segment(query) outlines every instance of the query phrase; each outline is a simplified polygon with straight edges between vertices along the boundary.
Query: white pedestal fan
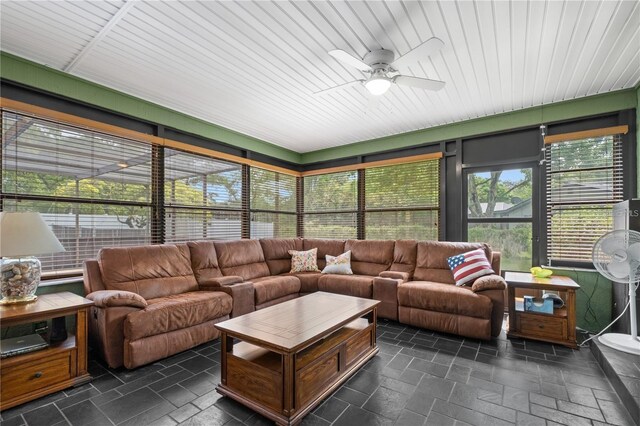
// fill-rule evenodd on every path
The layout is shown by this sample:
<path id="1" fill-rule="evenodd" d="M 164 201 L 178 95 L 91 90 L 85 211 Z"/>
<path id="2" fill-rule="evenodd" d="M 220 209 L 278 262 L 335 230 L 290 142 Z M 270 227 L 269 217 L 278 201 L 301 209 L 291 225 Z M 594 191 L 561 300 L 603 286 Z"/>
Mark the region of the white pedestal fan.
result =
<path id="1" fill-rule="evenodd" d="M 595 267 L 605 277 L 615 282 L 628 284 L 631 334 L 611 333 L 604 334 L 599 337 L 599 341 L 605 345 L 624 352 L 640 355 L 640 340 L 638 339 L 636 301 L 636 282 L 640 281 L 640 232 L 623 230 L 616 230 L 603 235 L 594 245 L 592 258 Z"/>

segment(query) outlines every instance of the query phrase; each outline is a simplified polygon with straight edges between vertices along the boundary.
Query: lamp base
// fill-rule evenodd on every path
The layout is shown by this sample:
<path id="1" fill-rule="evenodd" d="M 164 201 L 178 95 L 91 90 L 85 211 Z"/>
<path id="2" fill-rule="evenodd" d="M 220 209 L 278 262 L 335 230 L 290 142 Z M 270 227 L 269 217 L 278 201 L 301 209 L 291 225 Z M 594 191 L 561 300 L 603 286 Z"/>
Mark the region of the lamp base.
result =
<path id="1" fill-rule="evenodd" d="M 12 258 L 3 258 L 1 264 L 0 291 L 2 298 L 0 302 L 2 304 L 28 303 L 34 301 L 38 298 L 35 294 L 40 281 L 41 273 L 41 266 L 40 262 L 37 258 L 29 256 L 30 257 Z"/>
<path id="2" fill-rule="evenodd" d="M 612 333 L 608 333 L 603 335 L 598 338 L 599 342 L 607 346 L 620 351 L 637 355 L 640 355 L 640 341 L 637 337 L 635 338 L 629 334 Z"/>
<path id="3" fill-rule="evenodd" d="M 38 297 L 37 295 L 30 295 L 32 296 L 28 296 L 19 298 L 6 298 L 0 299 L 0 305 L 21 304 L 26 303 L 30 303 L 36 301 Z"/>

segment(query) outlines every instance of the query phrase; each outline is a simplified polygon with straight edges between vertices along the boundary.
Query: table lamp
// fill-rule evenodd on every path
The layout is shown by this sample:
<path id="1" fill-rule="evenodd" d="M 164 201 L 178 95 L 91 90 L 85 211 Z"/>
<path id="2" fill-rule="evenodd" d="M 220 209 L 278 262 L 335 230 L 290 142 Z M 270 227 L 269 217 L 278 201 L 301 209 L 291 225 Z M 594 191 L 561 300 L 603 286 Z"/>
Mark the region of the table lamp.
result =
<path id="1" fill-rule="evenodd" d="M 2 298 L 0 304 L 23 303 L 31 302 L 37 299 L 35 293 L 40 282 L 41 272 L 41 263 L 34 255 L 39 254 L 63 252 L 64 248 L 38 212 L 0 212 L 0 242 L 1 272 L 0 290 Z"/>

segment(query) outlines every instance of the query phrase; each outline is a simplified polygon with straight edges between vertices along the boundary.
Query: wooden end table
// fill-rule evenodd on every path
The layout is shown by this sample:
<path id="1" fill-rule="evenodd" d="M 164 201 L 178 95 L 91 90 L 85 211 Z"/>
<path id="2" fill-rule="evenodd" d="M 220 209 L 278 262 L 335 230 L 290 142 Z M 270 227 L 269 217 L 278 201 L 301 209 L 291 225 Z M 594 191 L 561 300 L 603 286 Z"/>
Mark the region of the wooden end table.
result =
<path id="1" fill-rule="evenodd" d="M 0 321 L 3 327 L 7 327 L 70 315 L 76 315 L 76 333 L 69 332 L 66 340 L 50 344 L 48 348 L 3 359 L 0 366 L 0 410 L 4 410 L 66 388 L 86 383 L 92 379 L 87 370 L 87 335 L 88 331 L 87 318 L 89 307 L 93 305 L 92 301 L 69 292 L 39 295 L 37 301 L 25 304 L 0 305 Z"/>
<path id="2" fill-rule="evenodd" d="M 509 320 L 507 336 L 531 339 L 564 345 L 573 348 L 577 348 L 576 335 L 576 313 L 575 306 L 576 296 L 575 291 L 581 287 L 569 277 L 561 276 L 554 276 L 547 278 L 536 278 L 531 273 L 505 272 L 505 278 L 507 285 L 507 290 Z M 543 290 L 558 292 L 565 303 L 564 307 L 555 309 L 552 314 L 525 311 L 521 308 L 516 306 L 516 289 L 523 289 L 525 293 L 540 297 Z"/>

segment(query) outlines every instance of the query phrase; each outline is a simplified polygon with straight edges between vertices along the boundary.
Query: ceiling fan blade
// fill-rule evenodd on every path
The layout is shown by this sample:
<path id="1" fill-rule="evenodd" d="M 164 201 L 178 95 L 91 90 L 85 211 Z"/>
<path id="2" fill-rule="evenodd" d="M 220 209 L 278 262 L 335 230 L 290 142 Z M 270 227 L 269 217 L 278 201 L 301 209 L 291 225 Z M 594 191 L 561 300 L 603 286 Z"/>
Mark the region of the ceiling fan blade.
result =
<path id="1" fill-rule="evenodd" d="M 393 81 L 400 85 L 414 87 L 423 89 L 428 90 L 437 91 L 441 89 L 445 86 L 445 82 L 423 78 L 408 76 L 397 75 L 399 76 L 394 77 Z"/>
<path id="2" fill-rule="evenodd" d="M 362 71 L 371 71 L 371 67 L 365 63 L 360 59 L 340 49 L 335 49 L 337 50 L 332 50 L 328 52 L 331 56 L 342 62 L 358 69 Z"/>
<path id="3" fill-rule="evenodd" d="M 345 89 L 349 87 L 353 86 L 357 84 L 361 84 L 365 81 L 363 80 L 357 80 L 346 83 L 345 83 L 319 91 L 313 93 L 313 95 L 317 95 L 321 96 L 329 94 L 339 90 Z"/>
<path id="4" fill-rule="evenodd" d="M 427 58 L 439 50 L 444 46 L 444 42 L 440 39 L 436 37 L 432 37 L 397 59 L 391 64 L 394 68 L 403 67 Z"/>

